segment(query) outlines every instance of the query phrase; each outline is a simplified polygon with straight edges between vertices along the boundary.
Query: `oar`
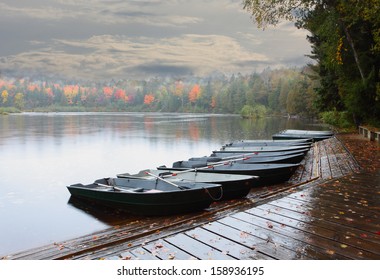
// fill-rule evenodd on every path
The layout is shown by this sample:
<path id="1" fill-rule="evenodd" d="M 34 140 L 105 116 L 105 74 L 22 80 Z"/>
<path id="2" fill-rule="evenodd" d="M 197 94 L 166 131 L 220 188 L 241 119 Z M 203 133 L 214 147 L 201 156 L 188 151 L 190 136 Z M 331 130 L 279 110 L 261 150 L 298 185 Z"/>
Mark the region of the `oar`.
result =
<path id="1" fill-rule="evenodd" d="M 206 161 L 206 166 L 202 167 L 195 168 L 191 168 L 183 170 L 176 172 L 176 174 L 177 174 L 196 171 L 215 167 L 229 164 L 230 163 L 237 160 L 242 160 L 246 158 L 244 157 L 245 158 L 229 160 L 221 161 L 215 164 L 208 164 Z"/>
<path id="2" fill-rule="evenodd" d="M 147 171 L 145 171 L 146 174 L 158 179 L 163 181 L 169 184 L 174 186 L 179 189 L 184 190 L 184 188 L 178 185 L 163 178 Z"/>
<path id="3" fill-rule="evenodd" d="M 249 153 L 237 155 L 234 156 L 224 157 L 221 158 L 221 161 L 226 161 L 228 160 L 233 161 L 237 161 L 250 159 L 253 155 L 257 154 L 259 153 L 255 152 L 253 153 Z"/>
<path id="4" fill-rule="evenodd" d="M 136 191 L 136 189 L 125 189 L 117 186 L 113 186 L 105 184 L 94 182 L 94 184 L 101 187 L 108 188 L 118 191 L 133 193 L 137 192 Z"/>
<path id="5" fill-rule="evenodd" d="M 95 185 L 102 187 L 108 188 L 112 188 L 114 187 L 106 184 L 105 184 L 94 182 Z"/>
<path id="6" fill-rule="evenodd" d="M 190 172 L 196 172 L 199 170 L 201 170 L 211 168 L 228 164 L 237 160 L 243 160 L 248 158 L 245 156 L 246 157 L 229 160 L 226 160 L 218 162 L 215 164 L 208 164 L 206 161 L 206 166 L 202 167 L 195 168 L 191 168 L 183 170 L 178 171 L 172 174 L 171 176 L 175 176 L 178 174 Z M 251 175 L 253 177 L 257 179 L 260 177 Z M 251 154 L 255 154 L 253 153 L 248 153 Z M 249 154 L 245 154 L 243 155 L 247 155 Z"/>

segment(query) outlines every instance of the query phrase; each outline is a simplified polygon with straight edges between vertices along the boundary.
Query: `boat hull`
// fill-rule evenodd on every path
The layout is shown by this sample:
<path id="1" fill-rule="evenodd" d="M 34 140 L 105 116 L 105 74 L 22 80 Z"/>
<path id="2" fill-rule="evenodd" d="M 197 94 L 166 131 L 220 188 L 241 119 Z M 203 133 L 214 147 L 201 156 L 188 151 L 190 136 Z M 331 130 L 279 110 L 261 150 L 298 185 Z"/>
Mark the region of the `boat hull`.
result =
<path id="1" fill-rule="evenodd" d="M 238 147 L 251 146 L 255 147 L 260 146 L 294 146 L 307 145 L 311 145 L 312 143 L 312 139 L 291 139 L 289 140 L 245 140 L 235 141 L 227 144 L 224 146 L 234 147 Z"/>
<path id="2" fill-rule="evenodd" d="M 279 156 L 290 155 L 299 153 L 303 153 L 305 156 L 308 151 L 309 151 L 309 147 L 304 149 L 299 150 L 283 151 L 276 152 L 262 151 L 256 151 L 252 152 L 246 151 L 241 152 L 223 151 L 213 151 L 211 155 L 211 157 L 222 157 L 222 158 L 234 156 L 242 157 L 246 156 L 259 157 L 275 157 Z"/>
<path id="3" fill-rule="evenodd" d="M 333 132 L 329 131 L 320 131 L 300 130 L 284 130 L 279 133 L 272 135 L 272 139 L 275 140 L 282 140 L 303 139 L 313 139 L 313 141 L 319 141 L 327 139 L 333 136 Z"/>
<path id="4" fill-rule="evenodd" d="M 300 163 L 303 159 L 305 155 L 303 154 L 305 153 L 298 153 L 296 154 L 285 155 L 273 156 L 255 156 L 255 155 L 243 157 L 236 156 L 228 157 L 212 157 L 214 156 L 206 157 L 190 158 L 189 161 L 200 162 L 204 162 L 208 163 L 224 161 L 229 160 L 233 161 L 237 163 L 253 164 L 256 163 Z"/>
<path id="5" fill-rule="evenodd" d="M 152 189 L 148 192 L 136 192 L 115 190 L 110 186 L 106 188 L 107 180 L 101 179 L 92 184 L 87 185 L 79 184 L 71 185 L 67 187 L 71 195 L 74 197 L 83 199 L 139 215 L 158 216 L 200 211 L 210 206 L 211 203 L 221 198 L 222 194 L 221 186 L 216 184 L 200 187 L 196 187 L 183 190 L 177 189 L 173 189 L 169 191 L 160 191 Z"/>
<path id="6" fill-rule="evenodd" d="M 195 168 L 196 172 L 209 172 L 229 174 L 238 174 L 254 176 L 259 176 L 258 185 L 270 185 L 284 182 L 289 180 L 297 168 L 298 168 L 299 164 L 231 164 L 217 165 L 213 166 L 209 166 L 206 168 Z M 174 171 L 178 171 L 195 170 L 188 168 L 169 168 L 165 166 L 161 166 L 157 168 L 160 170 Z"/>
<path id="7" fill-rule="evenodd" d="M 122 178 L 143 178 L 152 180 L 156 180 L 154 177 L 147 175 L 146 171 L 154 175 L 163 177 L 166 180 L 171 181 L 175 183 L 180 181 L 187 182 L 185 181 L 200 183 L 220 184 L 223 190 L 223 200 L 226 200 L 240 198 L 247 196 L 251 189 L 252 188 L 258 185 L 257 178 L 252 176 L 237 174 L 204 173 L 192 171 L 193 172 L 166 172 L 163 170 L 154 170 L 150 169 L 148 170 L 144 170 L 136 174 L 132 174 L 126 173 L 122 174 L 118 174 L 117 177 Z"/>
<path id="8" fill-rule="evenodd" d="M 226 146 L 221 148 L 221 151 L 237 153 L 258 152 L 274 152 L 293 151 L 297 151 L 306 149 L 310 149 L 310 145 L 302 145 L 298 146 L 249 146 L 233 147 Z"/>

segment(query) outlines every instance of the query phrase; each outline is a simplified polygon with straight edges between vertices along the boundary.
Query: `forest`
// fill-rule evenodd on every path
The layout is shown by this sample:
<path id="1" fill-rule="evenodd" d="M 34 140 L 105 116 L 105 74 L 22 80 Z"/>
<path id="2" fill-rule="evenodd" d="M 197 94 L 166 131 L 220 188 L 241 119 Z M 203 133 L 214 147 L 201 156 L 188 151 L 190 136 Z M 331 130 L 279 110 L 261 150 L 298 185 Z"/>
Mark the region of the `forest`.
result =
<path id="1" fill-rule="evenodd" d="M 287 69 L 273 70 L 267 69 L 261 72 L 248 75 L 237 74 L 228 77 L 222 74 L 218 74 L 211 77 L 203 78 L 190 77 L 181 79 L 169 78 L 157 78 L 146 80 L 127 80 L 113 81 L 105 83 L 61 81 L 51 81 L 41 78 L 37 80 L 8 78 L 9 79 L 0 79 L 0 107 L 15 108 L 22 111 L 135 111 L 211 113 L 241 113 L 249 117 L 259 117 L 268 114 L 282 114 L 289 116 L 315 117 L 318 113 L 314 107 L 314 90 L 317 82 L 310 77 L 310 67 L 305 67 L 301 69 Z"/>
<path id="2" fill-rule="evenodd" d="M 283 21 L 293 21 L 296 27 L 310 31 L 308 38 L 312 48 L 311 58 L 315 61 L 313 68 L 319 79 L 319 85 L 316 89 L 315 105 L 319 112 L 328 112 L 346 116 L 346 119 L 353 119 L 357 125 L 362 122 L 380 124 L 380 0 L 290 0 L 286 1 L 278 0 L 244 0 L 244 9 L 250 13 L 255 24 L 260 28 L 264 28 L 268 26 L 274 26 Z"/>

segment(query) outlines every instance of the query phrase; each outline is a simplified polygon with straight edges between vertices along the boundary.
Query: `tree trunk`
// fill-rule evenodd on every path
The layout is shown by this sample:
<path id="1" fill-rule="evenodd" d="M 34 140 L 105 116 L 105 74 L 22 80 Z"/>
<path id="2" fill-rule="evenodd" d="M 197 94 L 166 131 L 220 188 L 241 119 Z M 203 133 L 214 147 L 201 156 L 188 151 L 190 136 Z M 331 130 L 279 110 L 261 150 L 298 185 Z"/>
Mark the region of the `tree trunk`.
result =
<path id="1" fill-rule="evenodd" d="M 345 34 L 347 38 L 347 40 L 353 52 L 353 55 L 357 66 L 360 73 L 360 74 L 363 84 L 365 83 L 365 78 L 364 73 L 361 67 L 358 55 L 355 48 L 354 43 L 348 29 L 346 25 L 341 21 L 341 24 L 343 28 Z"/>

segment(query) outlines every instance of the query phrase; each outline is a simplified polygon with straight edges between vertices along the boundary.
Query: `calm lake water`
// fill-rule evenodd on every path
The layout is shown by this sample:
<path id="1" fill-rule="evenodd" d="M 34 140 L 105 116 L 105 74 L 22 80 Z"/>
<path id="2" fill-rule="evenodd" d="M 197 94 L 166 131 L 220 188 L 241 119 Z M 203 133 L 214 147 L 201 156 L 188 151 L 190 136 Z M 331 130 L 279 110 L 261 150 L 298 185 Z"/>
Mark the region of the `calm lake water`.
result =
<path id="1" fill-rule="evenodd" d="M 62 241 L 104 229 L 117 222 L 117 217 L 93 216 L 70 202 L 70 194 L 65 186 L 76 183 L 90 183 L 99 178 L 114 176 L 119 173 L 136 173 L 142 169 L 153 168 L 163 164 L 170 165 L 175 161 L 197 156 L 209 155 L 212 150 L 219 149 L 221 145 L 233 140 L 246 139 L 270 139 L 272 134 L 284 129 L 326 129 L 300 120 L 280 118 L 269 118 L 256 121 L 242 119 L 238 116 L 231 115 L 183 114 L 108 113 L 25 113 L 0 117 L 0 256 L 39 246 Z"/>

